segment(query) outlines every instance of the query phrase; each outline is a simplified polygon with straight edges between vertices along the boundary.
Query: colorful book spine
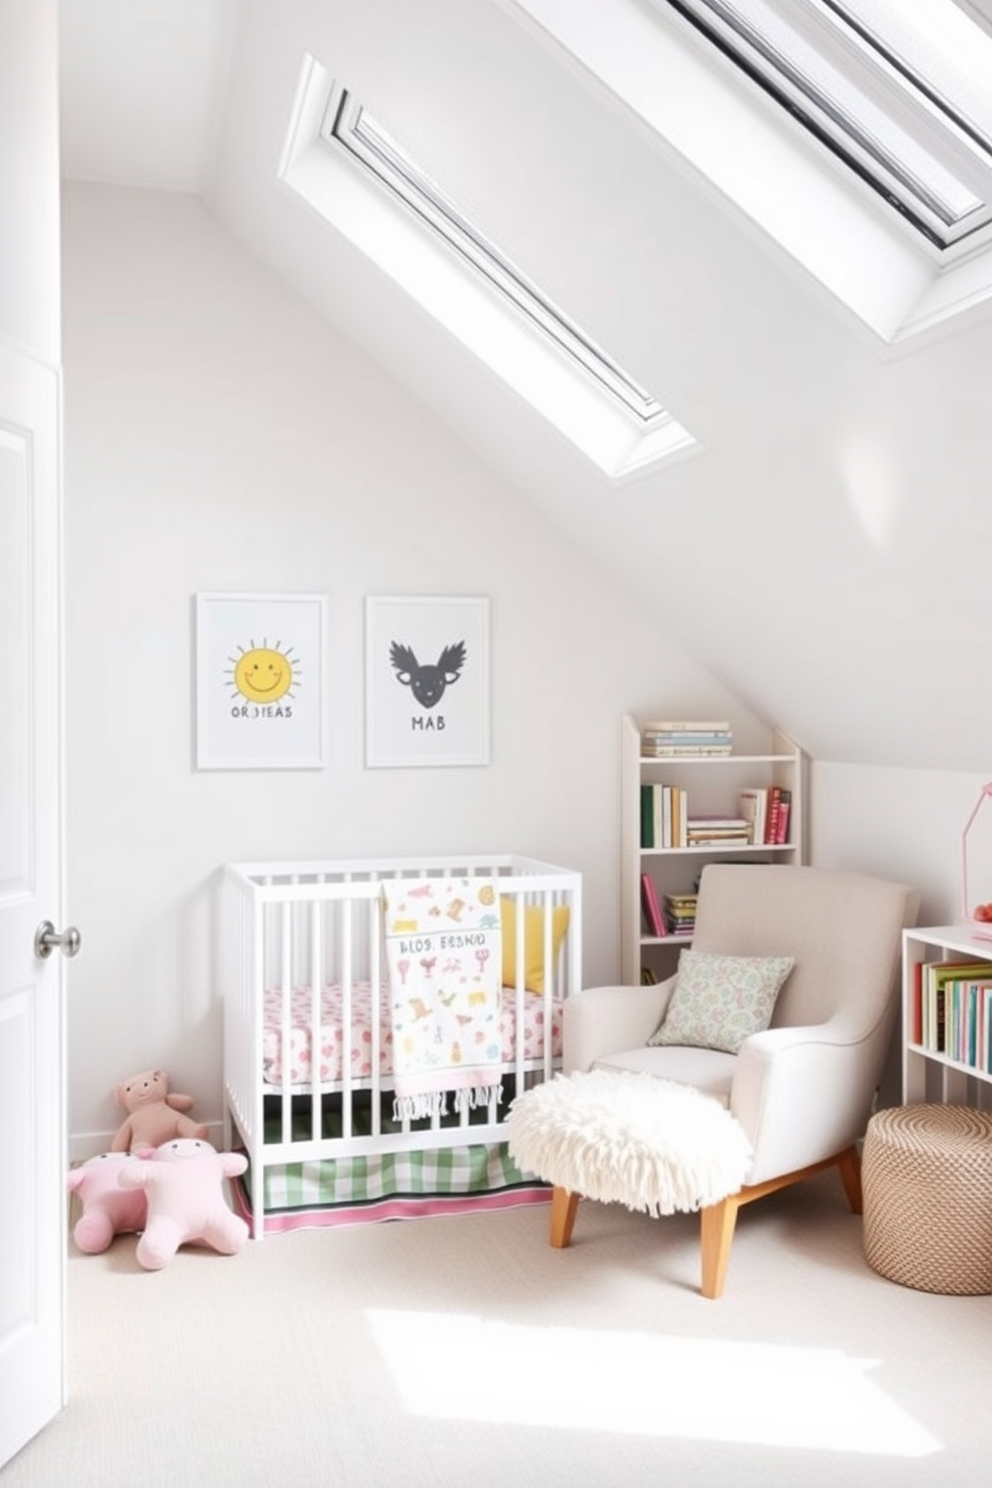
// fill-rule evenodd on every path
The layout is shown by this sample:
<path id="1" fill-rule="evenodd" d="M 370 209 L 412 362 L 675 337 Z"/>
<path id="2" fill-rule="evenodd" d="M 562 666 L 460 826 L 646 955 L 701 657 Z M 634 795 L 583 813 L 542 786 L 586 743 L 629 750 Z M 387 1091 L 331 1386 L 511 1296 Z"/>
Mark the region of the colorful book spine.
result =
<path id="1" fill-rule="evenodd" d="M 789 843 L 790 839 L 789 833 L 792 793 L 790 789 L 783 787 L 779 793 L 779 806 L 777 822 L 776 835 L 774 839 L 775 845 L 785 845 Z"/>
<path id="2" fill-rule="evenodd" d="M 651 934 L 658 937 L 662 937 L 667 933 L 656 888 L 653 880 L 649 874 L 645 873 L 641 875 L 641 886 L 642 904 L 647 924 Z"/>
<path id="3" fill-rule="evenodd" d="M 653 849 L 655 845 L 654 838 L 654 803 L 652 786 L 648 784 L 642 784 L 640 790 L 640 836 L 642 849 Z"/>

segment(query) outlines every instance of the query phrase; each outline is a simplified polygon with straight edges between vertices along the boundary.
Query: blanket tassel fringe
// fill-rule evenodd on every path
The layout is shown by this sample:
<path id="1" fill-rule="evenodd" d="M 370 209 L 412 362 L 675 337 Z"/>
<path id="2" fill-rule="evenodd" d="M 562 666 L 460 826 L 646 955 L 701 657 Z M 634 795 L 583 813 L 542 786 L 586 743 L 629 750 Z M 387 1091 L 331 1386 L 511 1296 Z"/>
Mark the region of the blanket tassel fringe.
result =
<path id="1" fill-rule="evenodd" d="M 448 1096 L 452 1096 L 455 1115 L 460 1115 L 464 1112 L 487 1107 L 494 1096 L 497 1106 L 502 1102 L 502 1085 L 484 1085 L 464 1088 L 452 1092 L 441 1090 L 394 1097 L 393 1118 L 396 1122 L 427 1120 L 439 1120 L 449 1115 Z"/>

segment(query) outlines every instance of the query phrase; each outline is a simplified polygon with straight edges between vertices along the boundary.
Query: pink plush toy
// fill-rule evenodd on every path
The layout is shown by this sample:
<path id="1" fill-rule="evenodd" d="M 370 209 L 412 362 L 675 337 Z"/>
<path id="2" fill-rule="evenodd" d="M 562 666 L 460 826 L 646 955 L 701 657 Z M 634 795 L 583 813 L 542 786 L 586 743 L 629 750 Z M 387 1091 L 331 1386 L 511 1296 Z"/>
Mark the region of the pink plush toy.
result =
<path id="1" fill-rule="evenodd" d="M 116 1152 L 138 1152 L 146 1148 L 155 1148 L 175 1138 L 206 1139 L 209 1128 L 195 1122 L 185 1114 L 193 1106 L 193 1097 L 169 1092 L 169 1076 L 163 1070 L 148 1070 L 135 1075 L 115 1089 L 115 1099 L 128 1113 L 128 1118 L 119 1128 L 112 1142 L 112 1150 Z"/>
<path id="2" fill-rule="evenodd" d="M 83 1210 L 73 1229 L 73 1237 L 79 1250 L 88 1254 L 96 1254 L 107 1250 L 116 1234 L 142 1231 L 146 1222 L 147 1199 L 143 1189 L 123 1189 L 117 1181 L 125 1166 L 139 1166 L 139 1159 L 131 1154 L 112 1152 L 93 1157 L 67 1174 L 68 1191 L 78 1194 Z"/>
<path id="3" fill-rule="evenodd" d="M 137 1260 L 149 1271 L 164 1268 L 182 1244 L 201 1242 L 224 1254 L 236 1254 L 248 1238 L 248 1225 L 227 1206 L 223 1191 L 223 1179 L 244 1173 L 248 1160 L 242 1153 L 218 1153 L 208 1142 L 181 1138 L 161 1146 L 144 1160 L 121 1168 L 118 1181 L 125 1190 L 142 1190 L 147 1194 L 148 1210 L 144 1232 L 136 1248 Z"/>

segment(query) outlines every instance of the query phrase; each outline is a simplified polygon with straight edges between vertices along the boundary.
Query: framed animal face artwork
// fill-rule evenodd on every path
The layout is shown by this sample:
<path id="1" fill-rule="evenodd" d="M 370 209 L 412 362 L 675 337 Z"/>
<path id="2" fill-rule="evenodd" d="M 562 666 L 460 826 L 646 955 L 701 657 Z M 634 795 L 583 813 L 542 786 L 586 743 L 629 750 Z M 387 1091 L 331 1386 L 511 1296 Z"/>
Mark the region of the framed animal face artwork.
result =
<path id="1" fill-rule="evenodd" d="M 489 673 L 489 602 L 487 598 L 366 597 L 366 767 L 447 766 L 476 766 L 489 764 L 490 746 Z"/>

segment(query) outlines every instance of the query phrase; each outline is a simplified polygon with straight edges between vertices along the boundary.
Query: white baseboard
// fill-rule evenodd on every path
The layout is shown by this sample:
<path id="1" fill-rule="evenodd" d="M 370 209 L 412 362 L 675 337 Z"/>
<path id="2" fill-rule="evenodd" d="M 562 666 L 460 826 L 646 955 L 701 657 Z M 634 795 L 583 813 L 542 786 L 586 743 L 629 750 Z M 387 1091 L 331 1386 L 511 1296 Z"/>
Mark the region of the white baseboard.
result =
<path id="1" fill-rule="evenodd" d="M 70 1167 L 102 1153 L 110 1151 L 117 1128 L 108 1131 L 70 1134 L 68 1144 L 68 1156 Z M 208 1127 L 208 1139 L 215 1148 L 221 1150 L 223 1143 L 223 1122 L 219 1121 L 205 1123 Z"/>

